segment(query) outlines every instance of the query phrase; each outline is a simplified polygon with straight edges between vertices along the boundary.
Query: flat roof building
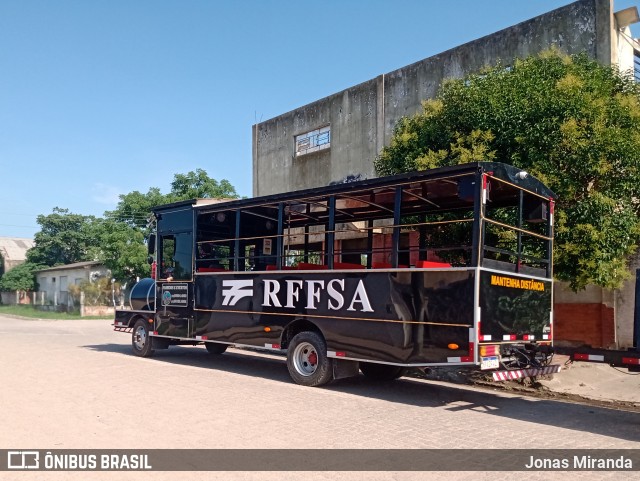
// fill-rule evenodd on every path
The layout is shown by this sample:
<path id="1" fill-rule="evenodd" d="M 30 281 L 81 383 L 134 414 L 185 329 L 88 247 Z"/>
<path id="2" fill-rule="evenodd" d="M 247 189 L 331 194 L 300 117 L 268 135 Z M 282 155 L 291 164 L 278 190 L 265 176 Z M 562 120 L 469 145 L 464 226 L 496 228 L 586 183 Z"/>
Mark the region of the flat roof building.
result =
<path id="1" fill-rule="evenodd" d="M 259 196 L 321 186 L 347 179 L 362 179 L 375 177 L 373 160 L 389 142 L 396 122 L 402 117 L 412 115 L 420 110 L 422 101 L 434 97 L 443 81 L 448 78 L 458 78 L 477 71 L 500 60 L 507 65 L 516 58 L 538 53 L 553 46 L 568 54 L 584 52 L 604 65 L 617 64 L 623 70 L 640 69 L 640 45 L 631 36 L 629 25 L 638 21 L 636 7 L 614 13 L 613 0 L 581 0 L 529 20 L 377 77 L 253 126 L 253 196 Z"/>
<path id="2" fill-rule="evenodd" d="M 260 196 L 324 186 L 334 183 L 375 177 L 374 159 L 390 141 L 396 123 L 402 116 L 410 116 L 420 111 L 423 100 L 434 98 L 444 79 L 462 77 L 498 62 L 508 65 L 516 58 L 523 58 L 554 47 L 567 54 L 585 53 L 605 65 L 617 65 L 620 70 L 635 73 L 635 78 L 640 82 L 640 42 L 632 37 L 629 26 L 639 21 L 636 6 L 615 13 L 613 0 L 580 0 L 552 11 L 361 83 L 253 126 L 253 195 Z M 636 286 L 635 275 L 620 290 L 612 291 L 593 286 L 577 295 L 558 285 L 556 294 L 554 331 L 567 341 L 586 342 L 595 346 L 629 346 L 632 341 L 632 330 L 636 296 L 640 299 L 640 282 Z M 640 268 L 640 254 L 631 264 Z"/>

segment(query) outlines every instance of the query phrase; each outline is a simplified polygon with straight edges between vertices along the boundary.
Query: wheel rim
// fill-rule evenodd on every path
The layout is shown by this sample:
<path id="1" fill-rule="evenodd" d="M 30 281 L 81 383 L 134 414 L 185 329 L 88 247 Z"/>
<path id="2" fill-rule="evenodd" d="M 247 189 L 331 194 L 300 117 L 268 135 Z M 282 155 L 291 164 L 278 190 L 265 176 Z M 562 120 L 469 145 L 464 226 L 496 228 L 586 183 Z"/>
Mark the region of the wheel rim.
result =
<path id="1" fill-rule="evenodd" d="M 318 366 L 318 354 L 314 346 L 311 343 L 305 342 L 298 345 L 294 350 L 293 359 L 294 366 L 297 372 L 303 376 L 310 376 L 314 374 Z"/>
<path id="2" fill-rule="evenodd" d="M 145 326 L 139 326 L 135 331 L 134 340 L 134 344 L 137 350 L 143 350 L 146 344 L 147 337 L 147 333 L 144 327 Z"/>

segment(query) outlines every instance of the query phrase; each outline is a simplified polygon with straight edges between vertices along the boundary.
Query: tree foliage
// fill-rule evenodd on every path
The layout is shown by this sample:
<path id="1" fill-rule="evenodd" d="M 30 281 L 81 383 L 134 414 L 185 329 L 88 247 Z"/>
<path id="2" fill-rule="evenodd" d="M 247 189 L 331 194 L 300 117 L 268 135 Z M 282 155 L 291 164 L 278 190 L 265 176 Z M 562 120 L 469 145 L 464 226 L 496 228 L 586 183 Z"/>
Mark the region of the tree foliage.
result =
<path id="1" fill-rule="evenodd" d="M 516 62 L 509 68 L 499 65 L 463 79 L 446 81 L 434 100 L 424 102 L 422 111 L 413 117 L 402 118 L 396 126 L 390 145 L 382 150 L 375 163 L 378 174 L 383 175 L 476 161 L 494 160 L 514 165 L 539 178 L 558 194 L 556 215 L 555 274 L 577 290 L 591 284 L 609 288 L 619 287 L 628 274 L 627 259 L 637 248 L 640 236 L 640 87 L 629 77 L 589 59 L 586 55 L 566 56 L 554 50 Z"/>
<path id="2" fill-rule="evenodd" d="M 37 290 L 37 285 L 35 277 L 35 271 L 45 266 L 43 266 L 29 262 L 25 262 L 13 268 L 4 274 L 0 279 L 0 291 L 32 291 Z"/>
<path id="3" fill-rule="evenodd" d="M 196 198 L 238 198 L 235 188 L 226 180 L 218 181 L 209 177 L 205 170 L 198 169 L 184 174 L 175 174 L 170 193 L 163 194 L 159 188 L 153 186 L 145 194 L 135 191 L 120 196 L 120 200 L 115 210 L 106 212 L 104 218 L 99 218 L 71 213 L 68 209 L 54 208 L 51 214 L 38 216 L 37 221 L 41 229 L 35 236 L 35 245 L 27 254 L 28 260 L 33 263 L 46 266 L 52 266 L 83 261 L 101 261 L 112 273 L 117 280 L 125 282 L 133 280 L 137 277 L 150 276 L 150 267 L 147 261 L 147 249 L 144 243 L 150 231 L 148 221 L 153 208 L 163 204 Z"/>
<path id="4" fill-rule="evenodd" d="M 103 219 L 95 225 L 94 234 L 100 246 L 95 252 L 95 258 L 100 261 L 110 270 L 113 277 L 124 282 L 133 280 L 137 277 L 148 277 L 150 273 L 150 267 L 147 261 L 147 249 L 144 244 L 145 236 L 142 230 L 131 226 L 124 222 L 120 222 L 110 219 Z"/>
<path id="5" fill-rule="evenodd" d="M 171 192 L 168 197 L 173 201 L 203 198 L 237 198 L 238 195 L 235 189 L 229 181 L 225 179 L 218 181 L 209 177 L 206 171 L 202 169 L 196 169 L 196 171 L 191 171 L 186 174 L 176 174 L 171 185 Z"/>
<path id="6" fill-rule="evenodd" d="M 35 235 L 33 248 L 28 251 L 27 260 L 32 263 L 48 266 L 52 266 L 93 260 L 92 255 L 93 249 L 97 247 L 97 240 L 93 235 L 93 225 L 96 221 L 95 217 L 71 213 L 69 210 L 56 207 L 50 215 L 38 215 L 37 220 L 41 230 Z"/>
<path id="7" fill-rule="evenodd" d="M 137 190 L 120 196 L 120 200 L 115 210 L 106 212 L 104 221 L 98 226 L 96 238 L 100 239 L 100 247 L 97 257 L 110 269 L 116 279 L 124 281 L 150 275 L 150 267 L 147 261 L 147 249 L 144 244 L 150 232 L 149 221 L 153 207 L 169 203 L 199 198 L 238 198 L 235 188 L 225 179 L 218 181 L 210 177 L 204 169 L 197 169 L 184 174 L 175 174 L 170 193 L 164 194 L 156 187 L 150 188 L 145 195 Z"/>
<path id="8" fill-rule="evenodd" d="M 164 195 L 158 187 L 152 187 L 144 194 L 138 191 L 134 191 L 120 196 L 120 200 L 115 210 L 105 212 L 105 218 L 118 222 L 122 222 L 141 231 L 145 231 L 151 211 L 154 207 L 165 204 L 185 200 L 201 198 L 239 198 L 235 189 L 226 178 L 218 181 L 208 176 L 207 172 L 202 169 L 197 169 L 186 174 L 175 174 L 171 187 L 171 191 Z"/>
<path id="9" fill-rule="evenodd" d="M 129 193 L 120 195 L 120 199 L 115 210 L 105 212 L 105 218 L 112 221 L 123 223 L 135 229 L 144 230 L 147 226 L 151 211 L 154 207 L 171 202 L 166 195 L 161 193 L 160 189 L 156 187 L 152 187 L 144 194 L 138 191 L 134 191 Z"/>

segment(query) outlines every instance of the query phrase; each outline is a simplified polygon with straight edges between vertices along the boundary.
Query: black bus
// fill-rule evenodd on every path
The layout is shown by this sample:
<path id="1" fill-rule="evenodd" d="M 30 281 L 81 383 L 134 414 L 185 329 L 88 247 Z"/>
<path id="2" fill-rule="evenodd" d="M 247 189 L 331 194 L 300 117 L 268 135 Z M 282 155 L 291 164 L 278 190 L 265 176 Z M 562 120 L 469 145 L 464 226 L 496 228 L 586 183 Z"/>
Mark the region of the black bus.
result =
<path id="1" fill-rule="evenodd" d="M 131 333 L 133 353 L 149 357 L 155 350 L 182 344 L 203 344 L 211 354 L 222 354 L 230 345 L 286 352 L 289 375 L 299 384 L 315 386 L 360 373 L 376 379 L 396 379 L 409 367 L 472 366 L 495 371 L 495 379 L 517 378 L 558 370 L 549 364 L 552 339 L 553 282 L 552 277 L 554 192 L 525 172 L 502 163 L 473 163 L 248 199 L 234 200 L 199 199 L 161 206 L 152 210 L 157 227 L 149 242 L 150 258 L 154 263 L 153 278 L 140 281 L 131 291 L 130 308 L 116 311 L 114 329 Z"/>

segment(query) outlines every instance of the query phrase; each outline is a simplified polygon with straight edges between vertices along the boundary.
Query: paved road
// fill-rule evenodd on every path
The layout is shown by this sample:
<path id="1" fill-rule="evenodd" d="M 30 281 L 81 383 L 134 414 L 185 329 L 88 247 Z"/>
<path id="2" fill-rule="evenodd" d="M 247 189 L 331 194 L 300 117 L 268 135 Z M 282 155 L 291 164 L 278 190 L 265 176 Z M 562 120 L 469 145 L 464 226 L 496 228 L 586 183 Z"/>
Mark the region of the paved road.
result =
<path id="1" fill-rule="evenodd" d="M 362 377 L 338 382 L 321 389 L 300 387 L 290 380 L 282 357 L 235 350 L 214 358 L 202 347 L 177 347 L 158 352 L 155 358 L 143 359 L 130 355 L 130 335 L 112 332 L 109 321 L 61 321 L 23 320 L 0 317 L 0 449 L 243 448 L 557 448 L 640 448 L 640 414 L 517 396 L 436 382 L 403 379 L 389 385 L 377 385 Z M 97 479 L 187 479 L 300 479 L 300 473 L 267 474 L 253 473 L 202 473 L 181 478 L 175 473 L 91 473 Z M 427 479 L 422 473 L 317 473 L 303 477 L 317 479 Z M 518 473 L 521 479 L 560 479 L 561 473 Z M 89 479 L 86 473 L 47 473 L 47 479 Z M 501 473 L 462 474 L 459 479 L 493 479 Z M 598 473 L 593 479 L 631 479 L 621 473 Z M 9 477 L 0 472 L 0 479 L 44 479 L 35 473 Z M 438 474 L 428 479 L 458 479 L 451 474 Z"/>

